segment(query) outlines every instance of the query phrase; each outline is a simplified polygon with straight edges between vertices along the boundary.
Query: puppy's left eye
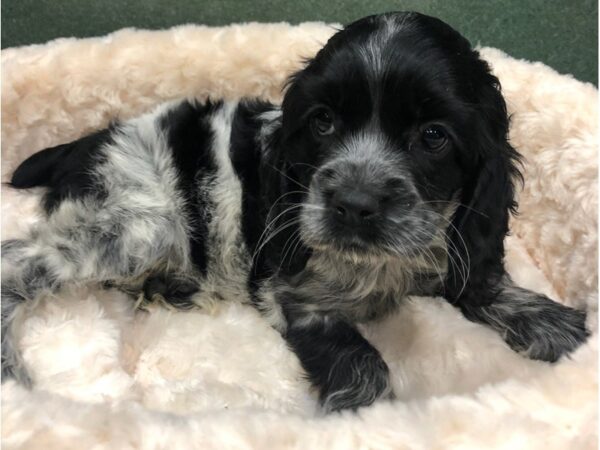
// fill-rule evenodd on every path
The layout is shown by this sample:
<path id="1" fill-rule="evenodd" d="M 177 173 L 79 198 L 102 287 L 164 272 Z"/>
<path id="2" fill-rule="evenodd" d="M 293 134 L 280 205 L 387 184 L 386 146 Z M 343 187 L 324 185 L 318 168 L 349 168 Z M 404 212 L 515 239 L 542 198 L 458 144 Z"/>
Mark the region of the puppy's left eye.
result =
<path id="1" fill-rule="evenodd" d="M 312 127 L 316 134 L 323 136 L 331 135 L 335 130 L 333 115 L 329 110 L 325 109 L 320 109 L 312 116 L 311 121 Z"/>
<path id="2" fill-rule="evenodd" d="M 430 125 L 422 131 L 422 139 L 426 147 L 431 151 L 441 151 L 444 147 L 448 140 L 448 136 L 446 130 L 442 126 L 438 125 Z"/>

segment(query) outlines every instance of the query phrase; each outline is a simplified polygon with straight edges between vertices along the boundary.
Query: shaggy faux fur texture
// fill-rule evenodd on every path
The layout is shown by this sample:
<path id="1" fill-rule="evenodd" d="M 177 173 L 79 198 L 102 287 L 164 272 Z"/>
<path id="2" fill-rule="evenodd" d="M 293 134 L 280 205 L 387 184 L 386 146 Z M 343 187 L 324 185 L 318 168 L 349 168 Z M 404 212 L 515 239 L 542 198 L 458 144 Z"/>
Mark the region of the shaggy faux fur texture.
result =
<path id="1" fill-rule="evenodd" d="M 2 385 L 2 444 L 9 448 L 428 448 L 595 448 L 597 443 L 597 253 L 597 90 L 540 64 L 514 60 L 496 49 L 481 49 L 501 81 L 513 119 L 511 142 L 525 155 L 525 189 L 520 193 L 521 214 L 513 223 L 508 245 L 508 268 L 516 282 L 578 307 L 588 307 L 592 338 L 571 357 L 553 365 L 528 360 L 512 352 L 495 332 L 466 320 L 446 302 L 435 298 L 412 298 L 397 315 L 363 330 L 388 362 L 397 399 L 352 413 L 315 418 L 316 400 L 303 376 L 298 362 L 279 336 L 253 308 L 234 302 L 215 302 L 206 310 L 182 313 L 155 308 L 148 312 L 135 312 L 131 301 L 119 292 L 77 288 L 40 302 L 22 320 L 20 345 L 38 385 L 30 392 L 12 382 Z M 44 45 L 2 51 L 2 181 L 22 159 L 40 149 L 68 141 L 107 124 L 112 117 L 132 117 L 163 101 L 180 97 L 237 97 L 243 95 L 279 99 L 282 82 L 334 32 L 322 23 L 296 26 L 251 24 L 221 28 L 187 26 L 159 32 L 125 30 L 101 39 L 60 40 Z M 18 193 L 2 186 L 2 239 L 17 237 L 39 218 L 36 193 Z"/>

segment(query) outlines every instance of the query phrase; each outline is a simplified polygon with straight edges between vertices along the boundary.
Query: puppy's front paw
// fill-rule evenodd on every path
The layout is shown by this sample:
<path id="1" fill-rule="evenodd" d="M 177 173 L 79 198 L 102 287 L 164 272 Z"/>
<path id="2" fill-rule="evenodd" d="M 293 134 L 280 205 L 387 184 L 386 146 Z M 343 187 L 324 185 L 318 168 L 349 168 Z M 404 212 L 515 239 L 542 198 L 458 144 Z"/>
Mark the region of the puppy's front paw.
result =
<path id="1" fill-rule="evenodd" d="M 584 311 L 574 309 L 553 301 L 543 295 L 516 287 L 512 287 L 502 292 L 496 301 L 490 305 L 482 307 L 468 307 L 464 309 L 466 317 L 472 320 L 486 323 L 501 333 L 505 341 L 516 351 L 524 354 L 530 358 L 550 362 L 554 362 L 562 356 L 571 352 L 581 345 L 588 337 L 589 333 L 586 328 L 586 315 Z"/>
<path id="2" fill-rule="evenodd" d="M 342 353 L 331 369 L 326 384 L 321 386 L 320 401 L 323 408 L 326 412 L 338 411 L 344 409 L 354 409 L 372 404 L 376 400 L 380 398 L 393 398 L 393 393 L 389 381 L 389 369 L 378 353 Z"/>
<path id="3" fill-rule="evenodd" d="M 551 362 L 555 362 L 562 356 L 570 353 L 579 347 L 590 336 L 586 328 L 586 315 L 584 311 L 574 309 L 552 301 L 545 297 L 541 297 L 538 308 L 527 311 L 518 317 L 514 318 L 512 326 L 515 331 L 511 329 L 507 330 L 506 339 L 507 343 L 530 358 Z"/>

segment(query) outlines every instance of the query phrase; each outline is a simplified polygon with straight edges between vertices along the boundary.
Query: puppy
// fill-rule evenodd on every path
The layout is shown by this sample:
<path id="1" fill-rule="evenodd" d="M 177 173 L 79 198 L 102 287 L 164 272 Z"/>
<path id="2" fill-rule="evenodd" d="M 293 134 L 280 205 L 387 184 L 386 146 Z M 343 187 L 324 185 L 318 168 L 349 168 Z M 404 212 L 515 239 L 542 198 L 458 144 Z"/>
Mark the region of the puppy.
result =
<path id="1" fill-rule="evenodd" d="M 45 186 L 43 206 L 48 218 L 26 238 L 2 243 L 2 374 L 31 383 L 17 350 L 13 321 L 27 301 L 74 281 L 109 285 L 181 309 L 193 308 L 205 297 L 239 298 L 253 304 L 282 335 L 302 364 L 326 411 L 357 408 L 392 395 L 387 368 L 378 351 L 357 331 L 356 324 L 376 320 L 394 311 L 407 295 L 440 295 L 458 307 L 468 319 L 494 328 L 514 350 L 536 360 L 555 361 L 586 339 L 585 314 L 514 285 L 503 266 L 504 244 L 510 213 L 516 210 L 514 182 L 519 179 L 519 155 L 507 140 L 509 121 L 497 78 L 461 35 L 437 19 L 414 13 L 391 13 L 363 18 L 335 34 L 305 67 L 290 78 L 281 107 L 250 99 L 237 102 L 184 101 L 163 105 L 147 115 L 116 124 L 81 139 L 36 153 L 17 168 L 10 183 L 17 189 Z"/>

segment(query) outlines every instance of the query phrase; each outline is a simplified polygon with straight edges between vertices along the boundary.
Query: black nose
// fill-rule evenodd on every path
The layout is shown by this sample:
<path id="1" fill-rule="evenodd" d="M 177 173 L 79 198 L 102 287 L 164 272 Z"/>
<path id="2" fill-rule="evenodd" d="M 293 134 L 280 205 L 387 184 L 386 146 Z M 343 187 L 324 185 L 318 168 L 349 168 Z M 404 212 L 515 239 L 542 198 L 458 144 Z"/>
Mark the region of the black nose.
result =
<path id="1" fill-rule="evenodd" d="M 349 224 L 360 224 L 376 215 L 379 209 L 379 201 L 377 196 L 366 192 L 353 190 L 347 191 L 339 191 L 335 193 L 331 199 L 331 208 L 337 219 Z"/>

